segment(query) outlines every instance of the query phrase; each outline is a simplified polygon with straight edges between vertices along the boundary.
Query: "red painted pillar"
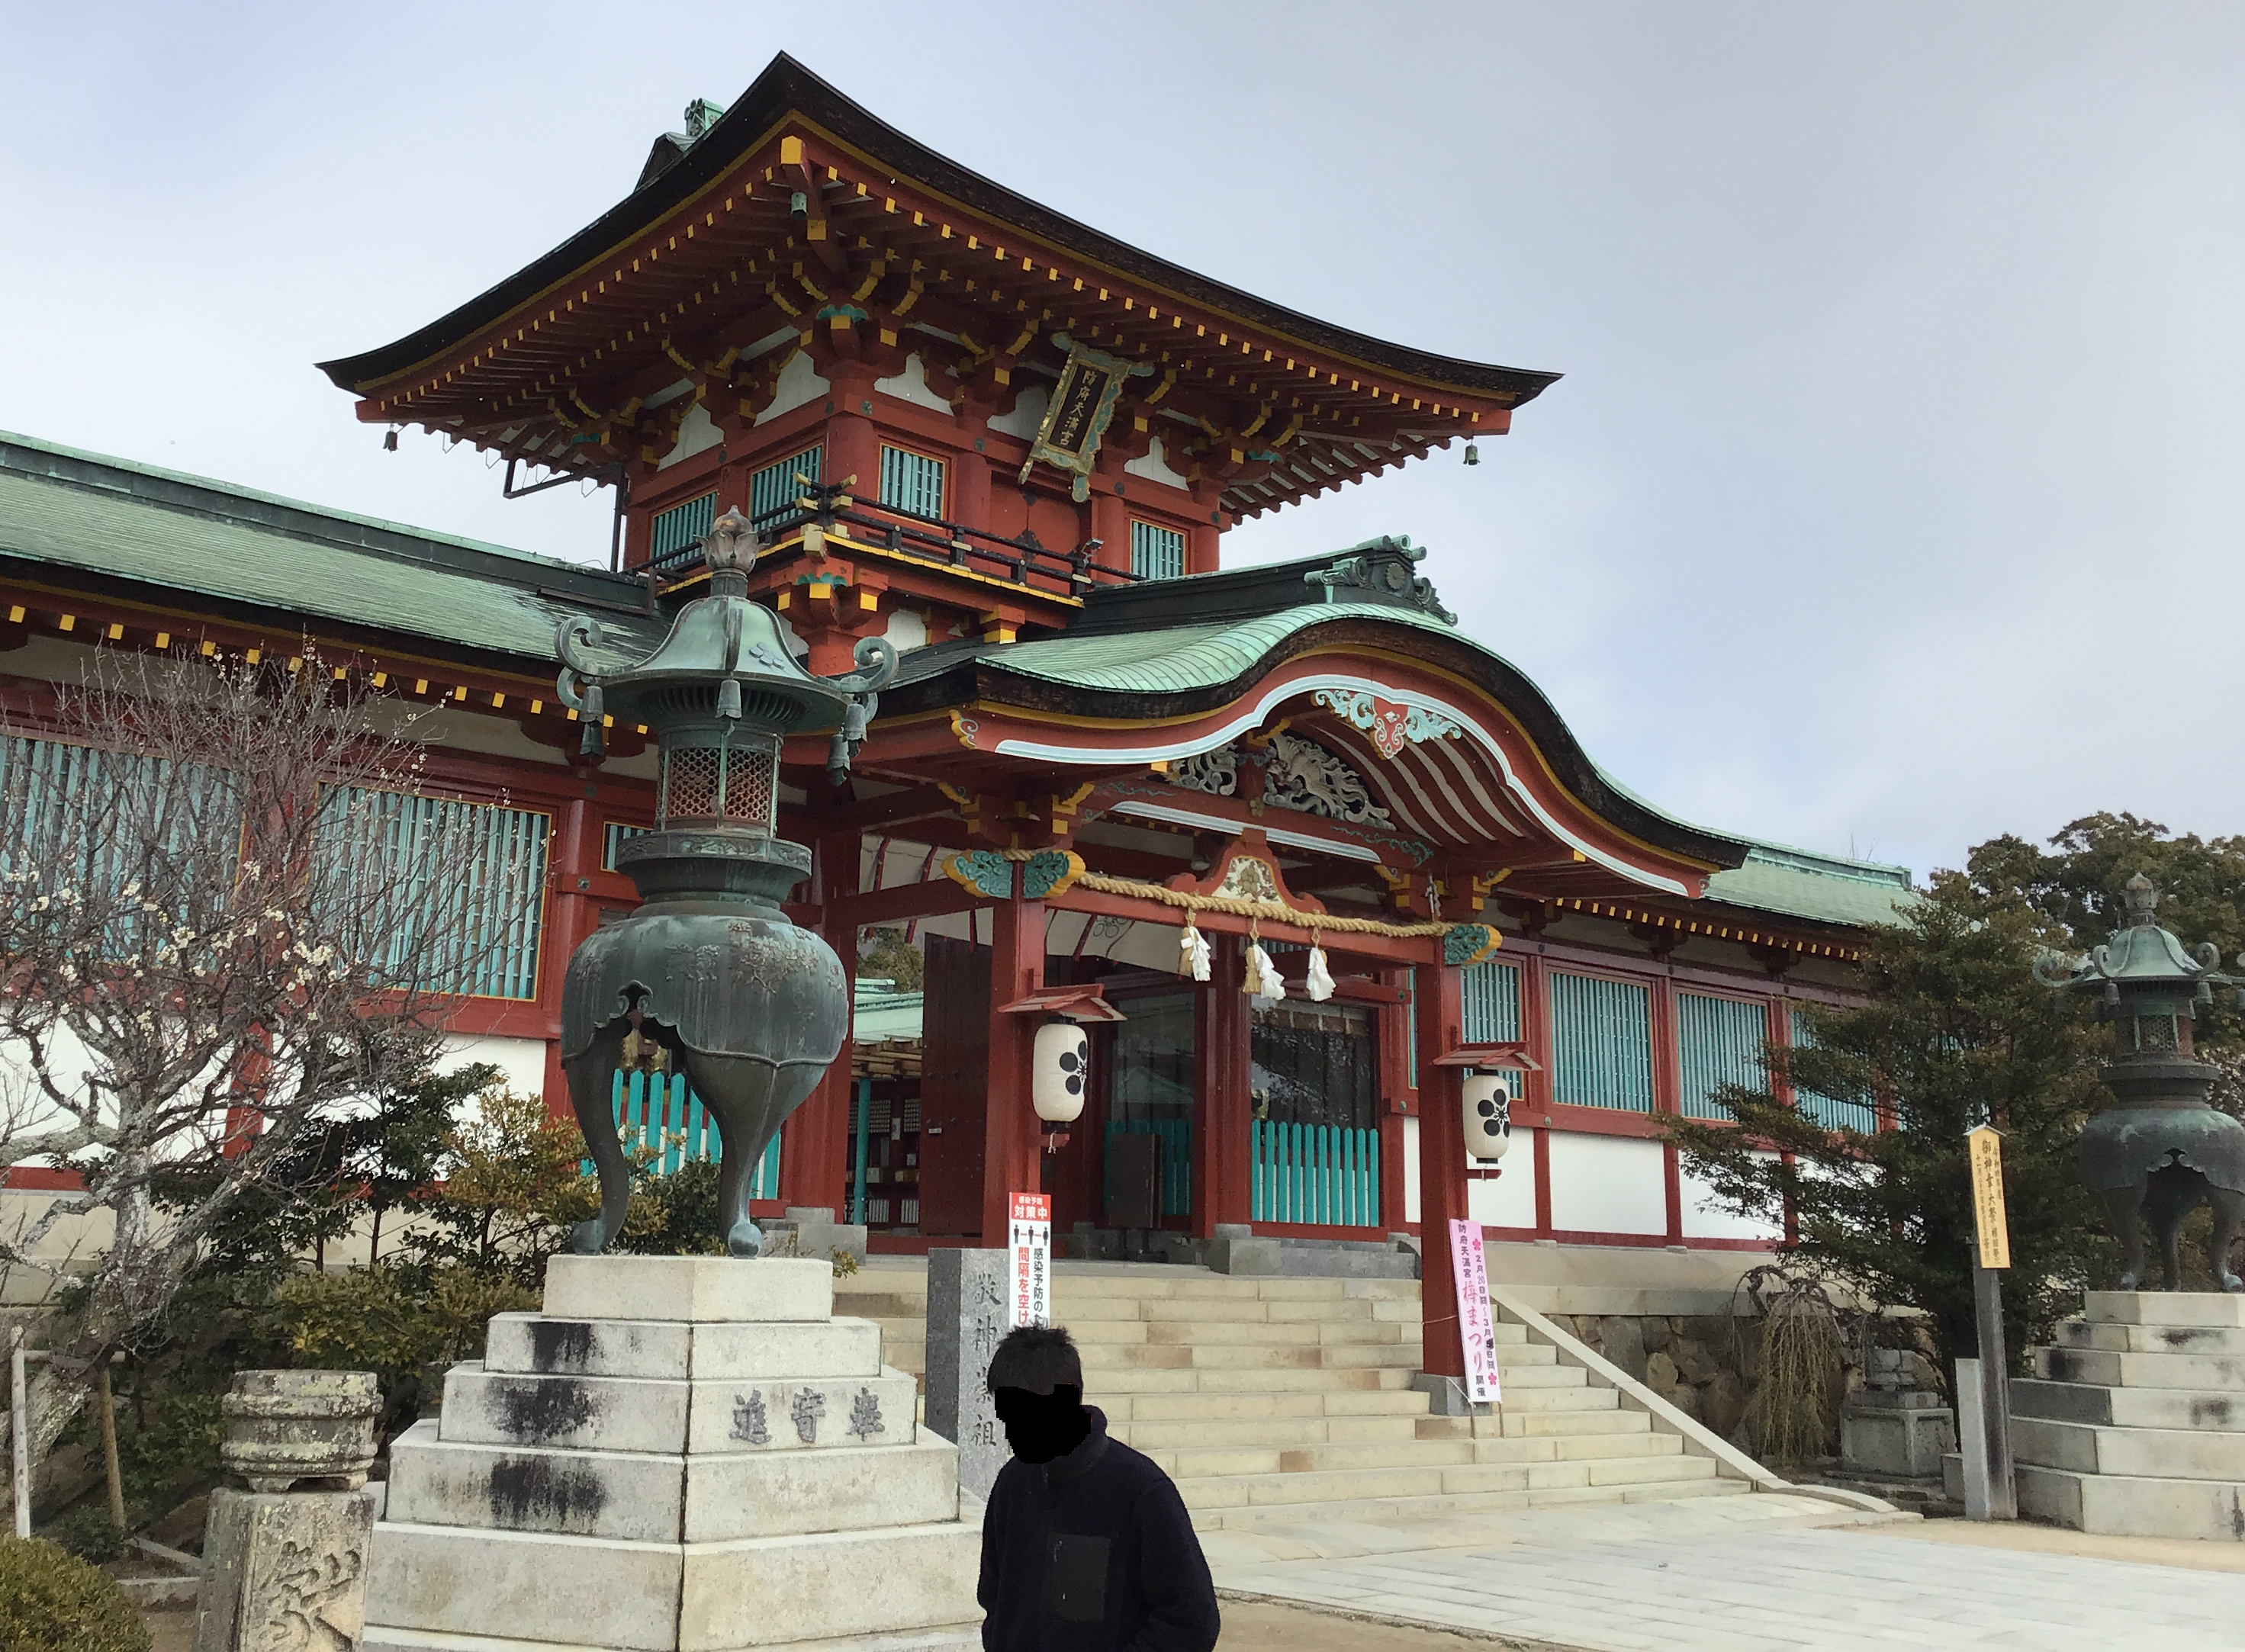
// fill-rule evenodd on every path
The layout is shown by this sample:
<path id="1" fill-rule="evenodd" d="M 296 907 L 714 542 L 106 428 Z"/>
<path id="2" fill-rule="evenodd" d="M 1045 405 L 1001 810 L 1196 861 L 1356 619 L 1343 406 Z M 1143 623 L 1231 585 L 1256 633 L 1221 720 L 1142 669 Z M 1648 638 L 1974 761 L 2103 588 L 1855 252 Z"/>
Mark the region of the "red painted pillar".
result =
<path id="1" fill-rule="evenodd" d="M 1468 1216 L 1465 1152 L 1462 1118 L 1462 1068 L 1436 1065 L 1462 1040 L 1462 972 L 1440 962 L 1439 951 L 1417 967 L 1415 1013 L 1421 1108 L 1419 1135 L 1422 1253 L 1423 1369 L 1428 1372 L 1462 1378 L 1465 1374 L 1450 1253 L 1448 1221 Z"/>
<path id="2" fill-rule="evenodd" d="M 845 1194 L 850 1107 L 851 1093 L 852 1015 L 846 1024 L 842 1048 L 816 1087 L 783 1124 L 780 1171 L 781 1197 L 785 1205 L 834 1209 L 840 1218 Z M 840 900 L 857 892 L 859 877 L 859 836 L 854 830 L 823 833 L 816 842 L 811 887 L 821 913 L 819 931 L 842 962 L 845 994 L 853 1004 L 858 949 L 854 929 L 838 926 L 832 916 Z"/>
<path id="3" fill-rule="evenodd" d="M 859 362 L 837 362 L 827 369 L 832 408 L 824 430 L 822 479 L 835 484 L 854 476 L 853 497 L 873 503 L 879 499 L 879 457 L 878 435 L 870 414 L 877 371 Z"/>
<path id="4" fill-rule="evenodd" d="M 1405 1044 L 1411 1035 L 1410 1005 L 1383 1005 L 1379 1012 L 1380 1205 L 1384 1231 L 1405 1231 L 1407 1222 L 1406 1120 L 1410 1117 L 1416 1095 L 1409 1083 L 1409 1067 Z M 1383 985 L 1401 990 L 1408 988 L 1408 977 L 1402 970 L 1374 970 L 1372 977 Z"/>
<path id="5" fill-rule="evenodd" d="M 543 1098 L 550 1114 L 560 1118 L 570 1115 L 571 1105 L 561 1066 L 559 1007 L 567 964 L 577 946 L 598 927 L 600 902 L 592 881 L 600 870 L 605 836 L 587 801 L 597 796 L 597 783 L 588 779 L 580 787 L 580 795 L 558 808 L 549 858 L 548 885 L 553 893 L 539 959 L 539 1005 L 546 1027 L 546 1048 Z"/>
<path id="6" fill-rule="evenodd" d="M 1249 1176 L 1251 1117 L 1250 1046 L 1251 1019 L 1249 1001 L 1239 987 L 1244 970 L 1245 942 L 1238 936 L 1211 933 L 1211 980 L 1197 990 L 1195 1106 L 1192 1156 L 1192 1234 L 1211 1239 L 1216 1222 L 1245 1222 L 1251 1219 Z"/>
<path id="7" fill-rule="evenodd" d="M 1034 991 L 1043 984 L 1047 915 L 1042 904 L 1016 897 L 994 907 L 982 1220 L 985 1244 L 1008 1231 L 1010 1193 L 1041 1189 L 1040 1135 L 1031 1093 L 1031 1060 L 1038 1016 L 1000 1013 L 1000 1006 Z"/>

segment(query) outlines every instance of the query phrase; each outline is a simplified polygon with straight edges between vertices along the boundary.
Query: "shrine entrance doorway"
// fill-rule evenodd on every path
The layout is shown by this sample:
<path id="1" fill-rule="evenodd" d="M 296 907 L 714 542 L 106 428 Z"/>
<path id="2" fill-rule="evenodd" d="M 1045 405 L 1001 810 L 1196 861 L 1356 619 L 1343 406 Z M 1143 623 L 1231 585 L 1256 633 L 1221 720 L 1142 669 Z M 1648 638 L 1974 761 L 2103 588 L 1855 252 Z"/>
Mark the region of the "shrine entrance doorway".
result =
<path id="1" fill-rule="evenodd" d="M 926 937 L 919 1152 L 919 1233 L 932 1236 L 979 1236 L 982 1224 L 989 1083 L 988 1048 L 992 950 L 967 939 L 932 933 Z"/>

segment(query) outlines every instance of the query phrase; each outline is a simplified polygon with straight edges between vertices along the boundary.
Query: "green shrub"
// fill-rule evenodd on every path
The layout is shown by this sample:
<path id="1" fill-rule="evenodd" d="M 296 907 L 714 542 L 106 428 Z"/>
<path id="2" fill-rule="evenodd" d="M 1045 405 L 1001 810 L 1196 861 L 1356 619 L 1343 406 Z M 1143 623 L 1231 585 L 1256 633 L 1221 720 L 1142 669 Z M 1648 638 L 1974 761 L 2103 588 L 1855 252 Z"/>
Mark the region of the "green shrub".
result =
<path id="1" fill-rule="evenodd" d="M 0 1652 L 149 1652 L 151 1642 L 147 1629 L 113 1579 L 48 1540 L 0 1537 Z"/>
<path id="2" fill-rule="evenodd" d="M 126 1550 L 126 1535 L 112 1522 L 105 1502 L 91 1500 L 79 1503 L 50 1523 L 45 1534 L 69 1553 L 83 1560 L 98 1564 L 119 1558 Z"/>

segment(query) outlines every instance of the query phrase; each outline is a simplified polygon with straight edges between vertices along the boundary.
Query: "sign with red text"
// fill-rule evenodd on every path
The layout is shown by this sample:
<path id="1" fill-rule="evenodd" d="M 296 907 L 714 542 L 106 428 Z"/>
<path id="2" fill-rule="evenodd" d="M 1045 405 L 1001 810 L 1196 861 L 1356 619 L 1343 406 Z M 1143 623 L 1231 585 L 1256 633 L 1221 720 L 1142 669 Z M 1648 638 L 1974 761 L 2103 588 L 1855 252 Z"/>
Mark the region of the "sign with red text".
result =
<path id="1" fill-rule="evenodd" d="M 1448 1222 L 1465 1374 L 1463 1382 L 1468 1399 L 1475 1404 L 1501 1403 L 1500 1380 L 1481 1223 L 1468 1219 L 1453 1219 Z"/>
<path id="2" fill-rule="evenodd" d="M 1009 1195 L 1009 1295 L 1010 1324 L 1014 1328 L 1050 1325 L 1051 1236 L 1051 1202 L 1048 1195 L 1015 1192 Z"/>

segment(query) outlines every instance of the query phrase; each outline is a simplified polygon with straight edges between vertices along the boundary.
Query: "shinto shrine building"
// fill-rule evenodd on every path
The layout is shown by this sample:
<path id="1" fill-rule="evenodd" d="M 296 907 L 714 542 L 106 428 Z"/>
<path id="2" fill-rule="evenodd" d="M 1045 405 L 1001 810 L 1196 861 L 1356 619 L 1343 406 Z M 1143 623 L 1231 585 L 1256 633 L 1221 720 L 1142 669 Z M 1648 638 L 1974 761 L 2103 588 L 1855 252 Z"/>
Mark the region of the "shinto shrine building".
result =
<path id="1" fill-rule="evenodd" d="M 1287 1238 L 1375 1241 L 1470 1215 L 1495 1241 L 1754 1250 L 1775 1237 L 1708 1209 L 1660 1134 L 1661 1114 L 1708 1115 L 1720 1084 L 1757 1079 L 1763 1041 L 1792 1039 L 1801 1005 L 1845 999 L 1861 930 L 1908 896 L 1904 871 L 1767 846 L 1678 821 L 1605 777 L 1536 684 L 1457 626 L 1433 583 L 1441 562 L 1398 538 L 1269 566 L 1224 566 L 1228 527 L 1509 429 L 1556 376 L 1429 355 L 1302 316 L 1118 242 L 935 155 L 782 57 L 729 109 L 696 104 L 621 201 L 574 237 L 405 339 L 323 366 L 371 426 L 441 435 L 505 459 L 511 480 L 592 478 L 618 490 L 615 565 L 594 569 L 302 504 L 16 437 L 0 437 L 0 673 L 19 724 L 89 646 L 288 650 L 306 639 L 383 688 L 442 708 L 428 788 L 492 844 L 534 845 L 541 874 L 476 883 L 471 897 L 514 938 L 473 983 L 457 1037 L 565 1108 L 555 1044 L 563 965 L 579 939 L 635 900 L 614 847 L 666 814 L 663 779 L 640 730 L 616 726 L 596 761 L 554 690 L 556 622 L 582 613 L 642 653 L 701 584 L 700 539 L 728 510 L 749 518 L 763 547 L 751 577 L 819 673 L 845 670 L 860 638 L 885 636 L 904 655 L 845 784 L 829 781 L 827 733 L 797 736 L 784 753 L 782 831 L 816 851 L 792 912 L 851 961 L 885 928 L 926 958 L 924 1000 L 863 981 L 857 1047 L 790 1121 L 769 1178 L 776 1202 L 861 1211 L 880 1249 L 995 1234 L 1009 1191 L 1050 1190 L 1058 1226 L 1208 1240 L 1223 1223 Z M 1028 1093 L 1035 1028 L 1061 1014 L 1092 1030 L 1088 1107 L 1049 1152 Z M 1460 1076 L 1473 1063 L 1515 1074 L 1514 1147 L 1496 1172 L 1468 1162 Z M 623 1107 L 684 1127 L 699 1110 L 659 1072 L 619 1074 Z M 1447 1248 L 1426 1244 L 1428 1290 L 1448 1291 Z"/>

